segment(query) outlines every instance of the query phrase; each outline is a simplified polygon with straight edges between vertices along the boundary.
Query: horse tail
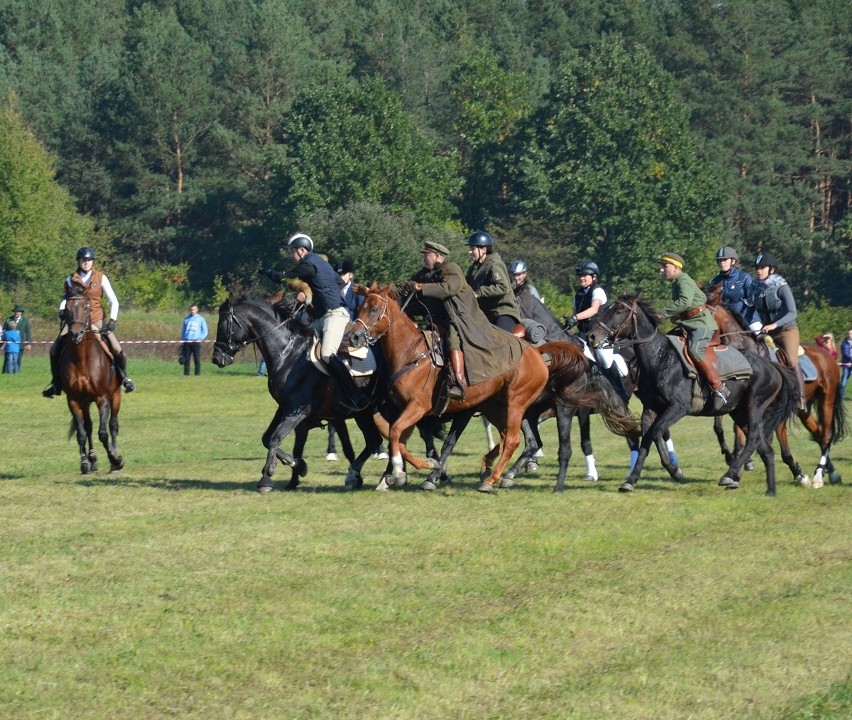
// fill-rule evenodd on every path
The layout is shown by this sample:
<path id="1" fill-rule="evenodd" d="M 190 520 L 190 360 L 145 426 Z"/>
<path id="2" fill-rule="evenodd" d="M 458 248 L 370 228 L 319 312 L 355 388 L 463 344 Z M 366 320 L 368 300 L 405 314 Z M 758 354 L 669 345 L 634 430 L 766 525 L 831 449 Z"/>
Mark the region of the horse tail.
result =
<path id="1" fill-rule="evenodd" d="M 609 430 L 615 434 L 625 437 L 640 437 L 641 428 L 636 418 L 631 414 L 612 384 L 603 374 L 596 365 L 590 365 L 580 349 L 564 342 L 542 344 L 538 349 L 551 357 L 550 372 L 548 387 L 549 394 L 557 404 L 578 408 L 588 408 L 598 412 Z"/>
<path id="2" fill-rule="evenodd" d="M 800 394 L 796 370 L 780 363 L 771 363 L 765 361 L 770 368 L 775 368 L 780 373 L 782 382 L 781 387 L 774 401 L 770 402 L 764 413 L 761 430 L 764 437 L 768 439 L 781 424 L 797 414 L 799 407 Z"/>
<path id="3" fill-rule="evenodd" d="M 849 430 L 843 397 L 840 392 L 839 385 L 834 398 L 834 411 L 832 423 L 832 442 L 838 442 L 848 436 Z"/>

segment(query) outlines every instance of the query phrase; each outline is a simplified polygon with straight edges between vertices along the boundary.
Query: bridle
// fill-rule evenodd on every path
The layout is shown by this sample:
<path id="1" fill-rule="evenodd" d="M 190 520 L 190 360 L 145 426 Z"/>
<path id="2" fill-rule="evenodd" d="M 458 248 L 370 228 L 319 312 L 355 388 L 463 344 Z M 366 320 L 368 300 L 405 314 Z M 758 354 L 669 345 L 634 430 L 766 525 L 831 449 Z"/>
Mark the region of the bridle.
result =
<path id="1" fill-rule="evenodd" d="M 66 323 L 68 326 L 68 332 L 71 336 L 73 341 L 78 344 L 82 341 L 86 333 L 91 330 L 91 308 L 88 296 L 83 294 L 74 294 L 72 295 L 66 295 L 65 302 Z M 68 305 L 72 302 L 85 302 L 85 314 L 83 320 L 75 320 L 71 318 L 71 314 L 68 310 Z M 75 326 L 80 326 L 80 329 L 76 332 L 71 329 Z"/>
<path id="2" fill-rule="evenodd" d="M 628 312 L 626 316 L 619 326 L 614 330 L 601 320 L 596 323 L 605 330 L 609 339 L 615 347 L 625 347 L 648 342 L 652 340 L 657 333 L 654 331 L 646 337 L 639 337 L 638 310 L 638 296 L 633 298 L 632 303 L 629 304 L 620 299 L 616 299 L 616 304 L 626 308 Z M 633 339 L 625 338 L 621 337 L 622 333 L 630 327 Z"/>
<path id="3" fill-rule="evenodd" d="M 227 304 L 227 321 L 225 326 L 227 338 L 224 342 L 218 340 L 214 342 L 214 350 L 218 351 L 232 358 L 241 350 L 247 346 L 260 340 L 276 331 L 287 323 L 290 318 L 286 318 L 270 329 L 259 335 L 252 337 L 250 330 L 244 325 L 236 315 L 234 311 L 234 305 L 229 301 Z M 235 325 L 246 335 L 246 339 L 237 344 L 233 340 L 233 326 Z M 225 311 L 220 311 L 220 317 L 222 316 Z"/>
<path id="4" fill-rule="evenodd" d="M 377 342 L 390 330 L 393 320 L 388 313 L 389 301 L 389 297 L 380 293 L 370 293 L 382 298 L 381 314 L 377 318 L 368 325 L 359 317 L 355 319 L 354 324 L 361 324 L 364 328 L 367 343 L 370 347 Z M 387 319 L 387 327 L 377 335 L 373 336 L 371 331 L 373 327 L 379 324 L 383 319 Z M 400 313 L 404 312 L 405 309 L 416 293 L 412 291 L 400 306 Z"/>

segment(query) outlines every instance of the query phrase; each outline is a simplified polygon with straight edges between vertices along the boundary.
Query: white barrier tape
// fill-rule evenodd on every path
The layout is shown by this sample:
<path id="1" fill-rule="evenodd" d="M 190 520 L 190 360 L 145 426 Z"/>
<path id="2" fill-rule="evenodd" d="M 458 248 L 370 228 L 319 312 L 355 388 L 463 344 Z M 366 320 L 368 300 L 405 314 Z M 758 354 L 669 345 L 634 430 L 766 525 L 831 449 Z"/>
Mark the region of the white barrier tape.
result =
<path id="1" fill-rule="evenodd" d="M 213 340 L 195 341 L 153 340 L 121 340 L 121 345 L 134 344 L 204 344 L 213 343 Z M 22 341 L 22 344 L 28 345 L 45 344 L 50 345 L 53 341 Z"/>

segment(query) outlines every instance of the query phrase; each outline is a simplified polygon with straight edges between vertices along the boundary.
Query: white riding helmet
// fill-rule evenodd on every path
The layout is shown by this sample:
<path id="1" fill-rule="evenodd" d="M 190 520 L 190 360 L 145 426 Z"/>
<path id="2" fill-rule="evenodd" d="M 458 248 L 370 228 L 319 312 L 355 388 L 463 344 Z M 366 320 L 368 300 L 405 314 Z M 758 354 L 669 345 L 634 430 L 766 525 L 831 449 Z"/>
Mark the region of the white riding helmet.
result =
<path id="1" fill-rule="evenodd" d="M 297 233 L 290 237 L 287 243 L 288 249 L 304 248 L 311 252 L 313 251 L 313 241 L 308 235 L 301 233 Z"/>

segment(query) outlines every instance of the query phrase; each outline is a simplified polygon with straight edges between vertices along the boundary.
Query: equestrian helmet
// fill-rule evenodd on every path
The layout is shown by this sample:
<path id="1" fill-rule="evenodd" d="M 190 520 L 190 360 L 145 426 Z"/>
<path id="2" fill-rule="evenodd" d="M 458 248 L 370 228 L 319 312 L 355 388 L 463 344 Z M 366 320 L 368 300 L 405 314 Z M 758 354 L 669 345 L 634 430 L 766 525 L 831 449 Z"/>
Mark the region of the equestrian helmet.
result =
<path id="1" fill-rule="evenodd" d="M 599 266 L 593 261 L 586 259 L 578 263 L 575 269 L 576 275 L 580 276 L 585 275 L 590 275 L 599 276 L 600 274 Z"/>
<path id="2" fill-rule="evenodd" d="M 756 268 L 767 267 L 778 269 L 778 261 L 769 253 L 761 252 L 755 257 L 754 265 Z"/>
<path id="3" fill-rule="evenodd" d="M 93 248 L 87 246 L 83 246 L 77 251 L 76 258 L 78 261 L 83 260 L 95 260 L 96 258 L 95 252 Z"/>
<path id="4" fill-rule="evenodd" d="M 740 260 L 739 259 L 737 251 L 733 247 L 729 246 L 724 246 L 719 249 L 716 254 L 716 260 L 729 259 L 736 261 Z"/>
<path id="5" fill-rule="evenodd" d="M 297 233 L 290 237 L 287 243 L 288 249 L 291 250 L 299 248 L 304 248 L 311 252 L 313 251 L 313 241 L 308 235 L 301 233 Z"/>
<path id="6" fill-rule="evenodd" d="M 467 246 L 472 247 L 493 247 L 493 238 L 489 233 L 482 231 L 476 231 L 469 236 L 467 240 Z"/>
<path id="7" fill-rule="evenodd" d="M 510 274 L 516 275 L 528 272 L 527 264 L 521 259 L 518 259 L 511 261 L 507 268 Z"/>

